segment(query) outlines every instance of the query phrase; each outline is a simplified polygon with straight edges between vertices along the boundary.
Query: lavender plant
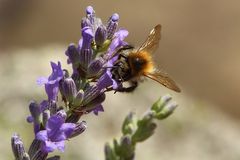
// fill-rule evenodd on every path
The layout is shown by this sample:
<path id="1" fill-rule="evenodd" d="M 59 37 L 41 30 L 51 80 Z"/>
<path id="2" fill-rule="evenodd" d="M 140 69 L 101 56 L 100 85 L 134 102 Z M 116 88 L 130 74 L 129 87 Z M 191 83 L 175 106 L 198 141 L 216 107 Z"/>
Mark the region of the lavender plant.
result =
<path id="1" fill-rule="evenodd" d="M 69 45 L 65 53 L 68 58 L 67 63 L 72 65 L 72 72 L 62 68 L 60 62 L 57 63 L 51 62 L 52 74 L 48 77 L 40 77 L 37 81 L 38 85 L 44 85 L 48 99 L 39 103 L 32 100 L 29 106 L 30 116 L 27 117 L 27 122 L 32 123 L 35 137 L 30 146 L 28 151 L 25 150 L 23 143 L 19 135 L 15 133 L 12 137 L 11 141 L 13 154 L 16 160 L 59 160 L 60 156 L 49 157 L 48 154 L 56 150 L 64 152 L 65 145 L 65 141 L 73 138 L 84 132 L 87 127 L 86 122 L 79 119 L 84 115 L 91 113 L 97 115 L 105 110 L 102 104 L 106 97 L 105 93 L 111 91 L 116 92 L 122 86 L 121 82 L 115 80 L 111 73 L 111 69 L 118 53 L 118 49 L 128 44 L 124 40 L 128 33 L 126 29 L 118 29 L 118 25 L 119 15 L 115 13 L 109 19 L 106 25 L 102 23 L 101 19 L 95 16 L 95 12 L 91 6 L 86 7 L 86 17 L 82 18 L 81 25 L 82 37 L 77 45 L 73 44 Z M 167 95 L 162 97 L 155 103 L 151 107 L 142 118 L 138 119 L 133 113 L 129 114 L 124 121 L 122 128 L 122 136 L 120 141 L 114 140 L 113 145 L 105 144 L 105 152 L 106 160 L 127 160 L 134 159 L 134 152 L 136 144 L 145 140 L 152 135 L 156 127 L 154 119 L 160 120 L 169 116 L 177 106 L 175 103 L 169 103 L 171 97 Z M 64 101 L 63 106 L 60 101 Z"/>

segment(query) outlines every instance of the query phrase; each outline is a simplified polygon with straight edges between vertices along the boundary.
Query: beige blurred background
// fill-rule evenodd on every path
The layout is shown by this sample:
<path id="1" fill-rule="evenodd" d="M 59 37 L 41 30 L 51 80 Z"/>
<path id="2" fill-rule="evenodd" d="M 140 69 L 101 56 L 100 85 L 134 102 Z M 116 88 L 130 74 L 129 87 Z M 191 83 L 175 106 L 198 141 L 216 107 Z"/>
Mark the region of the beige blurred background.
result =
<path id="1" fill-rule="evenodd" d="M 141 1 L 133 0 L 129 1 L 83 0 L 46 0 L 38 1 L 24 0 L 20 1 L 12 0 L 0 0 L 0 83 L 2 90 L 0 94 L 0 102 L 3 106 L 0 110 L 3 133 L 5 138 L 2 144 L 9 144 L 9 137 L 15 131 L 20 132 L 28 145 L 31 127 L 23 121 L 27 113 L 27 104 L 33 98 L 40 100 L 45 96 L 42 88 L 36 86 L 35 81 L 37 77 L 43 75 L 47 76 L 50 72 L 49 61 L 56 61 L 61 60 L 66 67 L 66 60 L 64 52 L 68 44 L 72 42 L 77 43 L 80 36 L 80 20 L 85 14 L 85 6 L 93 5 L 97 15 L 105 22 L 111 14 L 117 12 L 120 16 L 119 26 L 128 29 L 130 33 L 127 41 L 137 46 L 142 43 L 152 28 L 159 23 L 163 26 L 162 37 L 159 49 L 156 54 L 156 60 L 160 67 L 171 75 L 182 88 L 182 93 L 176 94 L 164 88 L 153 82 L 149 81 L 141 85 L 135 93 L 127 95 L 126 94 L 110 95 L 106 102 L 106 112 L 99 117 L 87 116 L 89 128 L 86 133 L 77 138 L 79 147 L 76 142 L 70 141 L 68 146 L 75 146 L 71 150 L 67 148 L 68 159 L 103 159 L 103 144 L 115 136 L 119 136 L 120 123 L 128 112 L 133 110 L 140 115 L 152 102 L 165 93 L 171 93 L 180 106 L 170 119 L 159 123 L 159 127 L 154 138 L 139 146 L 136 159 L 180 159 L 240 159 L 240 144 L 237 140 L 240 134 L 239 120 L 240 116 L 240 87 L 239 83 L 240 63 L 240 2 L 236 0 L 223 1 L 219 0 L 181 0 L 155 0 Z M 10 157 L 9 147 L 0 145 L 0 152 L 5 151 L 5 160 Z M 93 151 L 97 154 L 86 154 Z M 22 128 L 20 121 L 27 130 Z M 124 100 L 126 104 L 120 104 Z M 116 118 L 116 110 L 119 117 Z M 100 154 L 100 158 L 96 155 Z"/>

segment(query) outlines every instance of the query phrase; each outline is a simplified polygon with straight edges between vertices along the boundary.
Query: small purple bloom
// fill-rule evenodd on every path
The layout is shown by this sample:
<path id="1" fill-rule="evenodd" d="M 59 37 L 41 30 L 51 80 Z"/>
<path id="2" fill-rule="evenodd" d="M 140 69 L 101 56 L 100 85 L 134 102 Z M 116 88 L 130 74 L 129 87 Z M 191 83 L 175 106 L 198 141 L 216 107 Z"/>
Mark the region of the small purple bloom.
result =
<path id="1" fill-rule="evenodd" d="M 39 78 L 37 81 L 38 84 L 41 85 L 45 84 L 45 90 L 48 96 L 48 99 L 49 101 L 52 100 L 56 101 L 57 99 L 57 97 L 59 89 L 59 82 L 63 77 L 63 71 L 62 71 L 60 62 L 57 63 L 59 64 L 57 64 L 53 62 L 51 62 L 52 72 L 52 73 L 48 78 L 48 79 L 44 77 Z"/>
<path id="2" fill-rule="evenodd" d="M 102 75 L 99 79 L 97 83 L 97 86 L 100 91 L 112 85 L 113 83 L 113 81 L 110 75 L 106 73 Z"/>
<path id="3" fill-rule="evenodd" d="M 76 125 L 73 123 L 64 123 L 65 120 L 64 117 L 63 117 L 58 114 L 56 115 L 54 115 L 49 118 L 47 123 L 46 126 L 46 130 L 43 130 L 37 133 L 36 138 L 37 139 L 42 141 L 43 142 L 42 150 L 48 153 L 51 152 L 52 152 L 57 149 L 61 151 L 62 153 L 64 150 L 64 141 L 70 137 Z"/>
<path id="4" fill-rule="evenodd" d="M 127 30 L 123 29 L 119 29 L 114 35 L 114 39 L 112 41 L 108 50 L 107 55 L 111 56 L 116 49 L 121 46 L 127 45 L 127 41 L 126 43 L 124 40 L 128 35 L 129 32 Z M 117 57 L 115 57 L 111 59 L 108 64 L 110 67 L 113 64 Z"/>
<path id="5" fill-rule="evenodd" d="M 121 86 L 121 84 L 115 80 L 111 78 L 112 82 L 112 87 L 114 90 L 120 87 L 118 86 Z M 111 74 L 110 70 L 109 70 L 105 73 L 108 74 L 109 77 L 112 77 L 112 72 Z"/>
<path id="6" fill-rule="evenodd" d="M 97 105 L 95 109 L 94 107 L 93 113 L 96 115 L 98 115 L 98 112 L 104 112 L 104 109 L 102 105 L 100 103 L 98 106 Z"/>

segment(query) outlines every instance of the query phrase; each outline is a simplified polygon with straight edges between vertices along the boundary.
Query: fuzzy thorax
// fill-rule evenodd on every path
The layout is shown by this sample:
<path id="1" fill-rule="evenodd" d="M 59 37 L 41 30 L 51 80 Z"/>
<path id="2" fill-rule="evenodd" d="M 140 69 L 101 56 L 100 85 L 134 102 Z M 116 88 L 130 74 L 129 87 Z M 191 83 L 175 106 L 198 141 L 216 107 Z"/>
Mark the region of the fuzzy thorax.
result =
<path id="1" fill-rule="evenodd" d="M 130 67 L 132 70 L 133 74 L 140 76 L 144 74 L 145 73 L 152 73 L 154 70 L 154 66 L 153 62 L 152 57 L 148 52 L 144 51 L 139 51 L 141 52 L 133 52 L 129 54 L 128 59 L 130 66 Z"/>

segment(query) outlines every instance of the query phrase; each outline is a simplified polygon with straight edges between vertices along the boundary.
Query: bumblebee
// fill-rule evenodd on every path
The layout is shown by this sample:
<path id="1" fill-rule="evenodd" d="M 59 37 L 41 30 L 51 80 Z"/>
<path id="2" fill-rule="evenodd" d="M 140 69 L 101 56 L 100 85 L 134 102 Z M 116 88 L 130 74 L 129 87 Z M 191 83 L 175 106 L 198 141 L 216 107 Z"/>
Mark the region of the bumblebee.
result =
<path id="1" fill-rule="evenodd" d="M 163 85 L 168 88 L 177 92 L 181 91 L 179 87 L 177 85 L 168 75 L 168 74 L 162 72 L 156 67 L 155 66 L 153 60 L 152 55 L 158 47 L 161 36 L 161 25 L 159 24 L 153 28 L 145 41 L 138 49 L 134 49 L 133 47 L 128 45 L 121 48 L 117 51 L 118 55 L 118 59 L 115 62 L 111 71 L 114 80 L 121 83 L 125 82 L 129 82 L 130 86 L 126 87 L 122 86 L 117 89 L 118 92 L 132 92 L 138 85 L 139 79 L 140 81 L 142 76 L 146 77 L 151 79 Z"/>

